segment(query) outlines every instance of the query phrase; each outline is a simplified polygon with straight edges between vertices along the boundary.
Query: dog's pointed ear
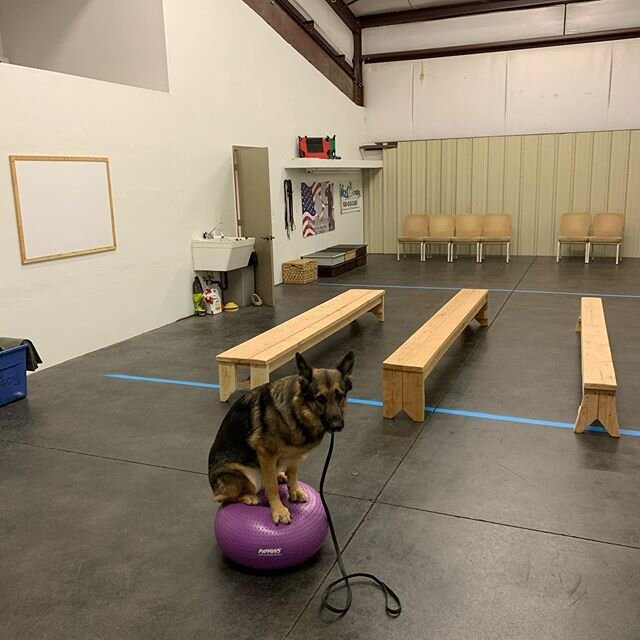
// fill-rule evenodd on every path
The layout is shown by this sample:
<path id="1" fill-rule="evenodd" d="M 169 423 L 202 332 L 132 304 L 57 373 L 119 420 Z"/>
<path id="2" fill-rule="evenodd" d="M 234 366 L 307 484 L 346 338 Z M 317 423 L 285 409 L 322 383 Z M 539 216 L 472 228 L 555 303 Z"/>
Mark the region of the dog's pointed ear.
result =
<path id="1" fill-rule="evenodd" d="M 296 353 L 295 358 L 299 376 L 306 381 L 310 382 L 312 378 L 312 369 L 300 353 Z"/>
<path id="2" fill-rule="evenodd" d="M 343 378 L 348 379 L 351 375 L 353 370 L 354 364 L 355 356 L 353 351 L 349 351 L 342 359 L 338 365 L 337 370 L 342 374 Z"/>

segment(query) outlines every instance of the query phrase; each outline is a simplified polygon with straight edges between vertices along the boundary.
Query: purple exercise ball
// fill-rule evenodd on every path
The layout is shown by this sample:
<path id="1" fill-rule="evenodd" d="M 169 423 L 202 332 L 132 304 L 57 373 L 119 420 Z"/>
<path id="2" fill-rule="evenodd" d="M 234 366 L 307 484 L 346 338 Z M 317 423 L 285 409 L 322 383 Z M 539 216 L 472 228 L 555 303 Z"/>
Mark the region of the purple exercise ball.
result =
<path id="1" fill-rule="evenodd" d="M 283 503 L 291 512 L 292 520 L 290 524 L 274 524 L 268 502 L 263 492 L 259 493 L 260 505 L 253 506 L 235 503 L 222 506 L 218 509 L 215 520 L 214 531 L 218 544 L 225 555 L 238 564 L 254 569 L 263 570 L 275 570 L 288 568 L 304 562 L 318 552 L 323 544 L 328 532 L 328 524 L 319 493 L 310 486 L 300 482 L 300 486 L 307 495 L 307 503 L 289 502 L 286 483 L 279 486 L 280 496 Z"/>

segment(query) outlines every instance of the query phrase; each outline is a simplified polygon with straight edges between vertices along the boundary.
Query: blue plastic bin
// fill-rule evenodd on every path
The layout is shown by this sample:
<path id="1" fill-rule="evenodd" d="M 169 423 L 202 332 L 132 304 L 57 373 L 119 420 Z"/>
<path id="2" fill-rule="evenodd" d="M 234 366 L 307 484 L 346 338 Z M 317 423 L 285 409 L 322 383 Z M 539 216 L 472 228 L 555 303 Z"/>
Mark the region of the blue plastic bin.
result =
<path id="1" fill-rule="evenodd" d="M 21 345 L 11 349 L 0 351 L 0 407 L 9 403 L 26 397 L 27 393 L 26 359 L 27 345 Z"/>

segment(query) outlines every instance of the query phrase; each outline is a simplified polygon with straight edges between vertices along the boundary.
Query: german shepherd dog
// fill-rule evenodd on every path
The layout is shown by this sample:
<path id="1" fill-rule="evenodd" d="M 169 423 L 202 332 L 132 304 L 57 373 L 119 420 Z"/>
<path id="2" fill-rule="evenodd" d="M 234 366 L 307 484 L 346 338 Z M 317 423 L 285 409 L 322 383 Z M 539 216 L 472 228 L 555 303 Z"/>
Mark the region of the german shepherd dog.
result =
<path id="1" fill-rule="evenodd" d="M 347 393 L 352 389 L 351 376 L 354 364 L 354 355 L 352 351 L 343 357 L 336 369 L 312 369 L 300 353 L 296 353 L 297 375 L 289 376 L 253 389 L 233 404 L 222 423 L 209 453 L 208 472 L 214 500 L 223 503 L 237 502 L 252 505 L 260 504 L 257 494 L 263 487 L 270 505 L 273 522 L 289 524 L 291 520 L 290 512 L 281 501 L 278 486 L 279 482 L 287 482 L 289 501 L 304 502 L 308 499 L 298 483 L 298 465 L 310 450 L 318 445 L 326 432 L 341 431 L 344 426 L 344 412 Z"/>

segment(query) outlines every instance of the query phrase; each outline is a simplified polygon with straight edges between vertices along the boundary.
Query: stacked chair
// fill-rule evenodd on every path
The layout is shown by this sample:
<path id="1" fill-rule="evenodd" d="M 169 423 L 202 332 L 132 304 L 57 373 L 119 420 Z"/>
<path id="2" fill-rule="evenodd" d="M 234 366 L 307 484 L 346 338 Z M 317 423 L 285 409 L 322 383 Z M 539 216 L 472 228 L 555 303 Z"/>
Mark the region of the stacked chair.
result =
<path id="1" fill-rule="evenodd" d="M 429 234 L 425 240 L 426 250 L 431 258 L 431 245 L 436 244 L 447 244 L 447 262 L 453 261 L 452 240 L 455 229 L 455 220 L 453 216 L 447 215 L 430 215 Z"/>
<path id="2" fill-rule="evenodd" d="M 618 213 L 600 213 L 593 215 L 586 213 L 565 213 L 561 218 L 557 246 L 556 263 L 561 260 L 562 244 L 584 244 L 584 251 L 585 263 L 589 263 L 591 259 L 591 247 L 597 245 L 607 245 L 616 246 L 616 265 L 619 264 L 624 232 L 624 214 Z"/>
<path id="3" fill-rule="evenodd" d="M 471 245 L 475 244 L 476 248 L 476 262 L 480 262 L 480 251 L 482 236 L 483 220 L 483 216 L 471 214 L 455 215 L 455 232 L 451 239 L 452 246 L 451 251 L 452 257 L 455 257 L 456 249 L 459 244 L 466 244 Z"/>
<path id="4" fill-rule="evenodd" d="M 482 262 L 484 255 L 484 245 L 506 245 L 506 262 L 510 263 L 510 250 L 512 222 L 511 215 L 507 214 L 488 214 L 483 216 L 482 236 L 479 249 L 479 261 Z"/>
<path id="5" fill-rule="evenodd" d="M 591 215 L 588 213 L 566 213 L 562 215 L 560 222 L 560 232 L 558 237 L 557 246 L 556 263 L 561 260 L 562 245 L 567 244 L 579 244 L 584 245 L 585 262 L 589 262 L 588 244 L 589 240 L 589 234 L 591 223 Z"/>
<path id="6" fill-rule="evenodd" d="M 400 259 L 401 248 L 406 244 L 420 244 L 420 261 L 431 256 L 431 248 L 433 244 L 447 244 L 447 261 L 452 262 L 456 256 L 457 245 L 476 245 L 476 262 L 482 262 L 484 258 L 484 248 L 488 245 L 506 245 L 506 262 L 510 263 L 510 250 L 512 227 L 511 214 L 481 214 L 448 215 L 444 214 L 426 215 L 407 215 L 403 222 L 403 234 L 397 238 L 397 259 Z M 556 261 L 560 262 L 563 244 L 575 244 L 584 245 L 585 262 L 589 263 L 592 258 L 591 247 L 599 245 L 616 246 L 616 264 L 620 263 L 624 232 L 625 218 L 623 213 L 598 213 L 594 215 L 581 212 L 563 213 L 560 222 L 560 230 L 557 241 Z"/>
<path id="7" fill-rule="evenodd" d="M 429 227 L 429 217 L 426 215 L 407 215 L 403 221 L 403 234 L 397 238 L 397 260 L 400 261 L 400 251 L 402 245 L 403 251 L 406 244 L 420 244 L 420 260 L 424 262 L 425 256 L 425 242 L 428 235 Z"/>
<path id="8" fill-rule="evenodd" d="M 452 262 L 456 254 L 455 250 L 458 245 L 476 245 L 476 262 L 482 262 L 484 254 L 484 245 L 506 245 L 506 261 L 510 262 L 511 222 L 511 216 L 507 214 L 490 214 L 484 215 L 474 214 L 450 215 L 443 214 L 429 215 L 407 215 L 403 222 L 403 233 L 397 238 L 397 259 L 400 259 L 401 248 L 406 244 L 421 244 L 420 260 L 424 261 L 427 256 L 431 258 L 431 247 L 435 244 L 447 245 L 447 261 Z"/>
<path id="9" fill-rule="evenodd" d="M 591 259 L 591 247 L 595 245 L 616 245 L 616 266 L 621 260 L 621 251 L 624 233 L 624 214 L 618 213 L 597 213 L 593 217 L 587 249 L 589 260 Z"/>

